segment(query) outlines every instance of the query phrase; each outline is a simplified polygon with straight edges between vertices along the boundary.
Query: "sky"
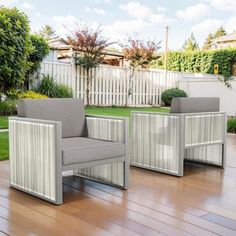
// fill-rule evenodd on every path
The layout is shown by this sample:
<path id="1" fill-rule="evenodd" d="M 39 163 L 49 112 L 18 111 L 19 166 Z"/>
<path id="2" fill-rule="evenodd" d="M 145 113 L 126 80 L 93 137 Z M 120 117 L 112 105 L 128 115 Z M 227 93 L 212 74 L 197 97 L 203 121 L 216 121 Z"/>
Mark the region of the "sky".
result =
<path id="1" fill-rule="evenodd" d="M 164 43 L 165 27 L 169 25 L 169 49 L 174 50 L 180 49 L 187 38 L 193 33 L 201 46 L 208 34 L 214 32 L 218 27 L 223 26 L 228 33 L 232 33 L 236 28 L 236 0 L 142 0 L 127 1 L 123 0 L 30 0 L 0 0 L 0 4 L 9 7 L 16 7 L 25 12 L 29 18 L 32 32 L 38 32 L 43 25 L 48 24 L 52 25 L 60 37 L 66 37 L 70 31 L 75 30 L 78 24 L 84 24 L 94 28 L 100 26 L 103 30 L 104 36 L 109 38 L 113 42 L 119 42 L 130 36 L 137 37 L 141 39 L 160 41 L 163 49 Z"/>

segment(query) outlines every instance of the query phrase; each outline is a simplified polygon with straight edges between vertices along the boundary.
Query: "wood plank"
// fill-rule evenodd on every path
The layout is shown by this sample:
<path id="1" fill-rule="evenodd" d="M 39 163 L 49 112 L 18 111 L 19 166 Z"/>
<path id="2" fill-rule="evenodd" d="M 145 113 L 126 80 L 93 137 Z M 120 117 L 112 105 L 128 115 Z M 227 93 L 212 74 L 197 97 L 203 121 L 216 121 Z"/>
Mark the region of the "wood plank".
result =
<path id="1" fill-rule="evenodd" d="M 125 235 L 132 236 L 149 235 L 236 235 L 236 213 L 235 196 L 236 168 L 234 168 L 236 145 L 236 139 L 228 136 L 229 144 L 227 156 L 232 157 L 227 160 L 227 167 L 224 171 L 220 169 L 193 165 L 186 165 L 186 174 L 184 178 L 179 178 L 135 168 L 131 168 L 130 188 L 126 191 L 91 181 L 68 177 L 64 179 L 64 204 L 59 207 L 16 190 L 9 187 L 9 161 L 0 162 L 0 235 L 27 235 L 31 234 L 54 235 Z"/>
<path id="2" fill-rule="evenodd" d="M 160 212 L 158 210 L 154 210 L 135 203 L 130 201 L 126 201 L 124 198 L 122 199 L 106 192 L 104 192 L 98 189 L 88 186 L 88 183 L 86 183 L 86 186 L 82 185 L 82 188 L 79 182 L 75 183 L 74 179 L 73 178 L 71 182 L 70 180 L 65 180 L 68 185 L 73 187 L 78 190 L 83 191 L 96 197 L 128 209 L 130 212 L 134 212 L 141 215 L 148 216 L 152 219 L 158 221 L 175 228 L 193 234 L 197 235 L 201 234 L 208 235 L 216 235 L 206 230 L 200 228 L 191 224 L 187 223 L 176 218 Z M 167 232 L 162 232 L 165 233 Z"/>
<path id="3" fill-rule="evenodd" d="M 12 190 L 11 194 L 9 198 L 22 204 L 25 206 L 30 208 L 45 215 L 53 218 L 67 225 L 71 229 L 78 233 L 80 233 L 87 229 L 86 235 L 92 235 L 91 229 L 95 228 L 96 229 L 95 234 L 96 235 L 100 232 L 94 226 L 98 225 L 98 229 L 101 224 L 96 224 L 100 221 L 93 222 L 90 224 L 86 224 L 85 222 L 89 222 L 87 219 L 81 221 L 82 218 L 76 219 L 73 215 L 74 213 L 78 213 L 78 209 L 77 209 L 69 204 L 64 204 L 60 206 L 55 207 L 55 206 L 51 204 L 33 197 L 16 190 Z M 123 228 L 118 225 L 112 224 L 107 221 L 110 225 L 106 228 L 109 232 L 114 233 L 114 229 L 118 229 L 123 232 L 122 235 L 137 235 L 130 230 L 126 230 L 126 228 Z M 83 196 L 83 194 L 76 195 L 76 200 L 80 201 L 87 196 Z M 100 214 L 98 211 L 98 219 L 100 219 Z M 92 215 L 94 215 L 94 210 L 92 210 Z M 82 226 L 81 222 L 84 222 Z M 64 200 L 67 201 L 67 198 Z M 104 228 L 106 227 L 101 227 Z"/>
<path id="4" fill-rule="evenodd" d="M 228 228 L 233 230 L 236 231 L 236 221 L 219 215 L 211 213 L 208 214 L 202 217 L 203 218 L 211 222 L 213 222 Z"/>

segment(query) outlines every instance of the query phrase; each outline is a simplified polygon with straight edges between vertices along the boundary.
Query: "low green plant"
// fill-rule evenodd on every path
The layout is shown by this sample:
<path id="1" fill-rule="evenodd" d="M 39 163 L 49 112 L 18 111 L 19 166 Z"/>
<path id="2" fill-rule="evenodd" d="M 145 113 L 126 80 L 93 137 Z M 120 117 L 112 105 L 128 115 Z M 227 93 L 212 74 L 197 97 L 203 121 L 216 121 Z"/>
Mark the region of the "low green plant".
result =
<path id="1" fill-rule="evenodd" d="M 172 98 L 179 97 L 187 97 L 187 95 L 184 91 L 177 88 L 170 88 L 172 89 L 168 89 L 163 92 L 161 97 L 162 101 L 166 106 L 170 106 L 171 104 Z"/>
<path id="2" fill-rule="evenodd" d="M 6 100 L 4 101 L 0 101 L 0 115 L 6 116 L 9 115 L 15 115 L 17 113 L 16 106 L 16 100 Z"/>
<path id="3" fill-rule="evenodd" d="M 40 94 L 40 93 L 35 92 L 31 90 L 24 92 L 19 94 L 18 97 L 20 99 L 27 99 L 25 98 L 32 99 L 41 99 L 48 98 L 48 96 Z"/>
<path id="4" fill-rule="evenodd" d="M 46 74 L 48 75 L 43 75 L 43 77 L 38 87 L 34 90 L 39 93 L 47 96 L 53 98 L 68 98 L 73 97 L 73 94 L 71 89 L 67 86 L 66 85 L 57 83 L 57 82 L 53 77 L 53 76 Z"/>
<path id="5" fill-rule="evenodd" d="M 230 118 L 229 120 L 228 118 L 227 125 L 227 132 L 232 133 L 236 133 L 236 118 Z"/>
<path id="6" fill-rule="evenodd" d="M 47 74 L 48 75 L 43 75 L 38 87 L 38 88 L 35 89 L 35 91 L 41 94 L 45 95 L 49 97 L 57 97 L 57 83 L 51 75 Z"/>

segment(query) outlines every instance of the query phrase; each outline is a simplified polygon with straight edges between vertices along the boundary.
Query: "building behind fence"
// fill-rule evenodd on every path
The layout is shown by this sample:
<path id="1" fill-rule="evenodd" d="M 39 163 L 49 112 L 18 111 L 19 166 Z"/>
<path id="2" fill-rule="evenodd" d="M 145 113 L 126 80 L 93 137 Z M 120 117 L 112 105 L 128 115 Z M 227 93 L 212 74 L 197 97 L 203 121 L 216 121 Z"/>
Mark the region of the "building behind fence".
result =
<path id="1" fill-rule="evenodd" d="M 128 106 L 138 107 L 153 106 L 161 106 L 161 95 L 163 91 L 168 88 L 179 87 L 187 92 L 188 96 L 194 96 L 198 97 L 207 96 L 216 96 L 221 98 L 221 111 L 227 111 L 228 115 L 236 116 L 236 105 L 234 105 L 234 101 L 236 101 L 236 81 L 231 82 L 231 88 L 227 88 L 223 83 L 218 80 L 219 76 L 207 74 L 198 74 L 177 72 L 173 71 L 157 70 L 138 70 L 135 75 L 133 87 L 133 93 L 130 97 Z M 127 93 L 129 86 L 129 69 L 124 67 L 118 67 L 103 65 L 101 65 L 89 71 L 92 78 L 90 85 L 90 105 L 101 106 L 125 106 L 127 98 Z M 42 62 L 40 74 L 51 74 L 57 82 L 68 85 L 73 91 L 75 97 L 84 99 L 85 104 L 87 104 L 86 97 L 86 92 L 87 86 L 86 79 L 87 77 L 86 70 L 78 66 L 77 68 L 72 63 Z"/>

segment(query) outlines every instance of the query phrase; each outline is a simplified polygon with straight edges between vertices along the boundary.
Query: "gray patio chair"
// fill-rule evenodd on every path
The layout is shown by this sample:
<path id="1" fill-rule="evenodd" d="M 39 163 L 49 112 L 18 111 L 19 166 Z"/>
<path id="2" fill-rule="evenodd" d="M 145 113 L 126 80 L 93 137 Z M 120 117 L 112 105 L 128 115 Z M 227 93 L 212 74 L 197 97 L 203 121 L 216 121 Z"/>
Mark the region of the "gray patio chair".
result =
<path id="1" fill-rule="evenodd" d="M 226 114 L 223 112 L 219 112 L 219 98 L 176 98 L 172 100 L 170 113 L 133 112 L 131 121 L 132 133 L 131 165 L 144 168 L 179 176 L 183 176 L 184 172 L 184 160 L 202 164 L 208 164 L 218 166 L 223 168 L 225 164 L 226 140 Z"/>
<path id="2" fill-rule="evenodd" d="M 18 101 L 18 117 L 9 117 L 9 124 L 10 162 L 10 186 L 56 204 L 63 204 L 62 177 L 62 171 L 73 170 L 74 175 L 76 175 L 119 186 L 126 189 L 128 185 L 128 170 L 129 166 L 127 154 L 128 146 L 128 120 L 125 118 L 98 116 L 85 116 L 83 101 L 79 99 L 27 99 Z"/>

